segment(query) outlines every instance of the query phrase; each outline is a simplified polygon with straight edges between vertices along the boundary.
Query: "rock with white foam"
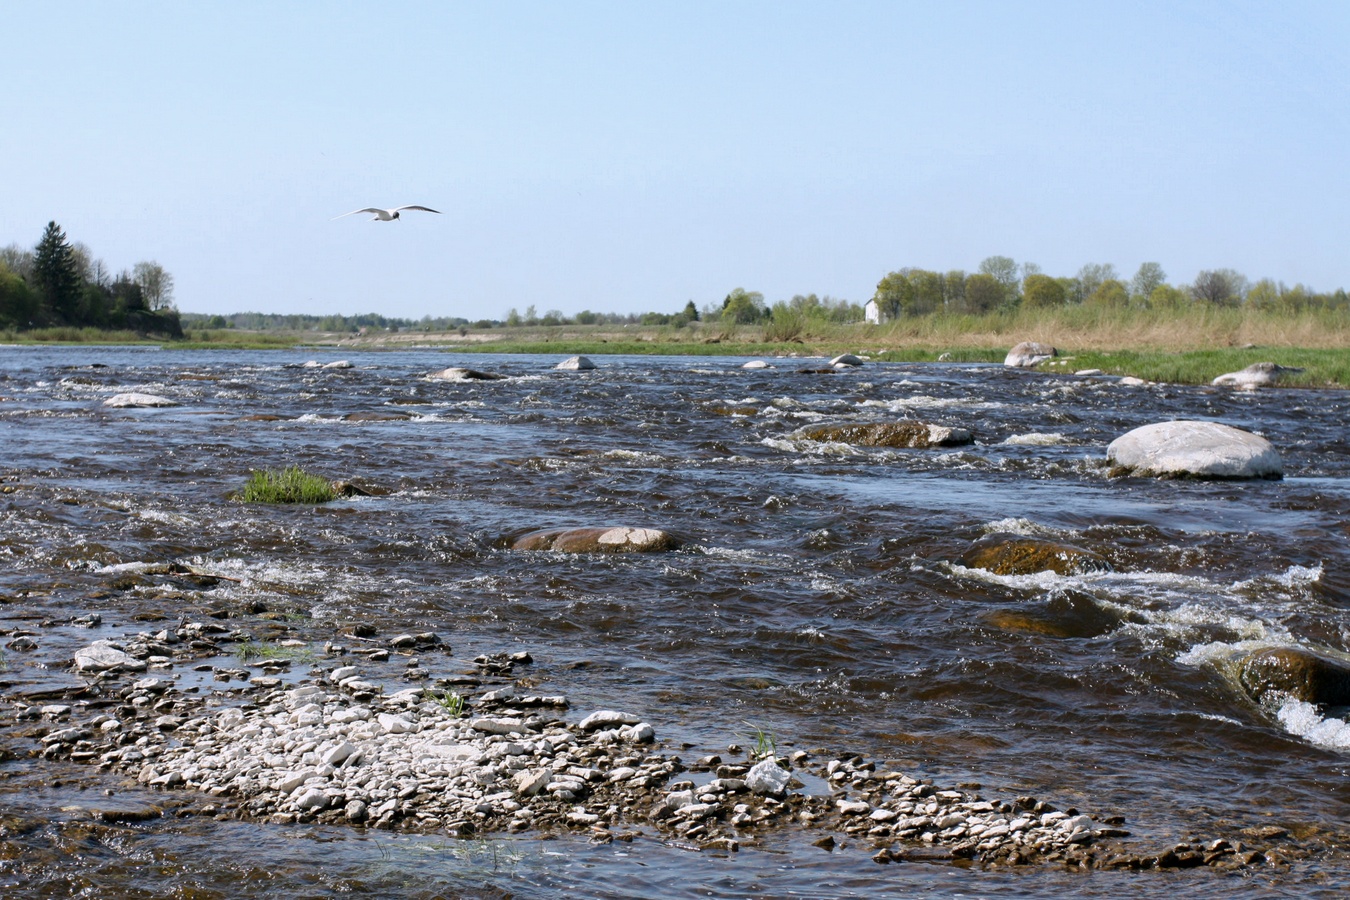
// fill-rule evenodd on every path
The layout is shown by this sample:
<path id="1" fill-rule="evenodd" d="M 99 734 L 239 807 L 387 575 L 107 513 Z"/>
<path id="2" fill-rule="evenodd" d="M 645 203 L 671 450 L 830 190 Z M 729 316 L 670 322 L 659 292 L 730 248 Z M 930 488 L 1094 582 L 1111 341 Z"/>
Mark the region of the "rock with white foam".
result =
<path id="1" fill-rule="evenodd" d="M 105 400 L 103 405 L 114 408 L 148 408 L 171 407 L 179 405 L 176 401 L 157 395 L 139 392 L 128 392 L 117 394 Z"/>

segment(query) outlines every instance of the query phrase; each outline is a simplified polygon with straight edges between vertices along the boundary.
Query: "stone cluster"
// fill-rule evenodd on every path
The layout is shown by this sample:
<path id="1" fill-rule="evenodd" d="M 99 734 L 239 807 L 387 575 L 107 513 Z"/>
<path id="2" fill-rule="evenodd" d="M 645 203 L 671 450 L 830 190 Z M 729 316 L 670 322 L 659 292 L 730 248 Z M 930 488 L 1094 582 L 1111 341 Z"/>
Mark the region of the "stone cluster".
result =
<path id="1" fill-rule="evenodd" d="M 884 770 L 858 756 L 829 758 L 823 752 L 752 753 L 729 747 L 730 761 L 711 755 L 688 763 L 660 749 L 654 726 L 622 711 L 601 710 L 568 722 L 566 697 L 529 694 L 512 682 L 469 698 L 448 690 L 414 687 L 387 695 L 346 656 L 298 681 L 238 668 L 225 673 L 248 684 L 241 692 L 194 695 L 158 672 L 195 643 L 206 646 L 211 626 L 188 626 L 122 643 L 98 642 L 77 652 L 72 665 L 86 674 L 95 699 L 19 708 L 18 719 L 42 720 L 41 755 L 93 764 L 156 788 L 201 794 L 204 813 L 284 822 L 317 822 L 451 834 L 580 831 L 599 841 L 630 840 L 652 828 L 698 848 L 732 852 L 775 829 L 794 828 L 825 833 L 815 844 L 830 851 L 844 840 L 866 845 L 878 863 L 964 859 L 998 866 L 1053 861 L 1084 867 L 1172 868 L 1199 865 L 1241 867 L 1278 862 L 1279 855 L 1222 840 L 1142 854 L 1124 849 L 1121 817 L 1093 817 L 1028 797 L 998 801 Z M 481 671 L 507 674 L 529 654 L 484 655 L 476 661 Z M 429 647 L 438 643 L 431 634 L 398 636 L 391 648 Z"/>

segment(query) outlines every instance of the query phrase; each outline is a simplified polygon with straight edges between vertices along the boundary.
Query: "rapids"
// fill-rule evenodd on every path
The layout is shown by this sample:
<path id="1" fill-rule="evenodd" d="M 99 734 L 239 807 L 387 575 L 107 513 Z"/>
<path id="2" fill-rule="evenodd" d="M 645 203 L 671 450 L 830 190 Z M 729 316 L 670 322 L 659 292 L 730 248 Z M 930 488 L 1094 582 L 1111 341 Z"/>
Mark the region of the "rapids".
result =
<path id="1" fill-rule="evenodd" d="M 743 358 L 597 357 L 595 371 L 553 371 L 559 356 L 458 355 L 437 349 L 346 353 L 352 368 L 303 367 L 311 352 L 0 347 L 0 718 L 0 895 L 9 896 L 134 896 L 831 897 L 1013 895 L 1258 897 L 1350 894 L 1347 710 L 1253 702 L 1237 683 L 1236 661 L 1255 648 L 1290 645 L 1350 659 L 1350 392 L 1119 384 L 1114 379 L 981 365 L 876 363 L 823 375 L 820 361 L 773 359 L 773 369 L 742 370 Z M 433 674 L 454 674 L 477 654 L 529 650 L 531 691 L 567 694 L 573 710 L 626 709 L 655 724 L 659 741 L 694 758 L 770 733 L 781 747 L 863 755 L 919 777 L 1126 815 L 1130 832 L 1160 846 L 1208 835 L 1236 838 L 1273 825 L 1318 851 L 1305 862 L 1245 876 L 875 865 L 864 840 L 825 852 L 805 833 L 766 834 L 737 854 L 700 853 L 658 838 L 601 846 L 570 835 L 486 835 L 474 840 L 173 815 L 184 797 L 147 790 L 87 767 L 32 758 L 15 711 L 80 683 L 68 662 L 87 642 L 223 613 L 233 627 L 251 628 L 264 611 L 318 646 L 355 622 L 389 633 L 434 631 L 454 649 Z M 1282 481 L 1206 482 L 1112 477 L 1105 445 L 1131 428 L 1168 419 L 1210 419 L 1265 435 L 1285 460 Z M 998 576 L 956 562 L 975 539 L 999 531 L 1071 542 L 1110 559 L 1114 572 Z M 591 524 L 663 528 L 685 540 L 675 553 L 592 556 L 509 552 L 505 539 L 528 530 Z M 868 448 L 804 440 L 808 424 L 914 419 L 972 430 L 974 446 L 932 449 Z M 320 507 L 261 507 L 231 500 L 251 471 L 296 465 L 371 492 Z M 126 391 L 170 397 L 175 407 L 113 410 L 102 401 Z M 501 380 L 448 382 L 427 377 L 454 365 L 509 376 Z M 218 576 L 191 586 L 156 575 L 167 563 Z M 184 669 L 207 692 L 228 687 Z"/>

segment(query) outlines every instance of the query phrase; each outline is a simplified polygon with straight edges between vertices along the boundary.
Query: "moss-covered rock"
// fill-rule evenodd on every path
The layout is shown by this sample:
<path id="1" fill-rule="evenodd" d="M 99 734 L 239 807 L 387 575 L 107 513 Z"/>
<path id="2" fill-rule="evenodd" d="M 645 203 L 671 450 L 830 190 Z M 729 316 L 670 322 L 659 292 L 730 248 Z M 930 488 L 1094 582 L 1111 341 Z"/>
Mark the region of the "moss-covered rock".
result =
<path id="1" fill-rule="evenodd" d="M 1300 648 L 1286 647 L 1272 647 L 1253 652 L 1240 663 L 1239 676 L 1243 689 L 1259 702 L 1275 695 L 1282 695 L 1308 703 L 1325 706 L 1350 705 L 1350 663 Z"/>
<path id="2" fill-rule="evenodd" d="M 971 433 L 965 429 L 938 425 L 915 421 L 904 421 L 891 423 L 866 423 L 842 425 L 820 425 L 804 429 L 801 435 L 810 440 L 825 442 L 836 442 L 867 446 L 903 448 L 923 448 L 967 445 L 974 442 Z"/>
<path id="3" fill-rule="evenodd" d="M 1066 543 L 997 532 L 980 539 L 959 560 L 965 567 L 983 569 L 1003 576 L 1022 575 L 1051 571 L 1064 576 L 1113 571 L 1113 567 L 1106 558 L 1092 551 Z"/>

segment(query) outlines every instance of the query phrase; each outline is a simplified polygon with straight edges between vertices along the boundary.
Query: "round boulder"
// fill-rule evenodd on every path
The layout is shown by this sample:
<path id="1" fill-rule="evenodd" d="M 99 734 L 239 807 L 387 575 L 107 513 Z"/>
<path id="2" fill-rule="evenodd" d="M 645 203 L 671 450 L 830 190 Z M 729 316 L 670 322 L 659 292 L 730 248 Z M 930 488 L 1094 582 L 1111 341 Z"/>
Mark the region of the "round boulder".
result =
<path id="1" fill-rule="evenodd" d="M 597 367 L 595 363 L 585 356 L 573 356 L 559 363 L 554 367 L 556 370 L 575 371 L 593 370 Z"/>
<path id="2" fill-rule="evenodd" d="M 514 550 L 544 550 L 569 553 L 632 553 L 668 551 L 678 549 L 681 542 L 669 533 L 658 529 L 623 527 L 583 527 L 579 528 L 547 529 L 528 533 L 513 540 L 509 546 Z"/>
<path id="3" fill-rule="evenodd" d="M 1048 359 L 1058 356 L 1057 348 L 1044 343 L 1032 341 L 1026 341 L 1017 344 L 1010 350 L 1005 359 L 1004 365 L 1010 367 L 1034 367 Z"/>
<path id="4" fill-rule="evenodd" d="M 1075 575 L 1113 571 L 1112 564 L 1099 554 L 1070 544 L 1006 533 L 996 533 L 980 538 L 962 557 L 960 562 L 964 567 L 981 569 L 1003 576 L 1025 575 L 1048 571 L 1063 575 Z"/>
<path id="5" fill-rule="evenodd" d="M 1213 422 L 1180 420 L 1143 426 L 1135 429 L 1116 439 L 1107 447 L 1107 458 L 1117 467 L 1138 474 L 1165 477 L 1192 477 L 1221 479 L 1282 478 L 1282 459 L 1270 442 L 1260 436 L 1229 426 Z"/>
<path id="6" fill-rule="evenodd" d="M 1245 691 L 1257 701 L 1286 697 L 1321 706 L 1337 706 L 1350 705 L 1350 663 L 1300 648 L 1286 647 L 1272 647 L 1253 652 L 1240 663 L 1239 680 Z"/>
<path id="7" fill-rule="evenodd" d="M 802 434 L 806 439 L 823 442 L 837 442 L 868 446 L 907 448 L 920 448 L 967 445 L 973 443 L 973 438 L 969 430 L 914 421 L 891 423 L 873 423 L 842 425 L 822 425 L 805 429 Z"/>

